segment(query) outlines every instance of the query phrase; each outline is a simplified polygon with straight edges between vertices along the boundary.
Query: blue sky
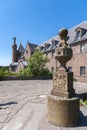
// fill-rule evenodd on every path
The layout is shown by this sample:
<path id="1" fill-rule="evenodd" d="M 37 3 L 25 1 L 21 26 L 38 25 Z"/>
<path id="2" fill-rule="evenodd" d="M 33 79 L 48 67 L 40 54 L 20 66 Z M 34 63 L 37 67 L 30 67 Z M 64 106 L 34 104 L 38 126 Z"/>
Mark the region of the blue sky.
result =
<path id="1" fill-rule="evenodd" d="M 87 20 L 87 0 L 0 0 L 0 65 L 8 65 L 11 63 L 12 55 L 12 50 L 11 48 L 13 41 L 12 39 L 15 35 L 17 39 L 17 45 L 21 44 L 19 43 L 21 42 L 25 48 L 27 40 L 34 43 L 39 44 L 40 44 L 46 40 L 56 35 L 59 29 L 63 28 L 64 27 L 69 29 L 70 28 L 82 22 Z"/>

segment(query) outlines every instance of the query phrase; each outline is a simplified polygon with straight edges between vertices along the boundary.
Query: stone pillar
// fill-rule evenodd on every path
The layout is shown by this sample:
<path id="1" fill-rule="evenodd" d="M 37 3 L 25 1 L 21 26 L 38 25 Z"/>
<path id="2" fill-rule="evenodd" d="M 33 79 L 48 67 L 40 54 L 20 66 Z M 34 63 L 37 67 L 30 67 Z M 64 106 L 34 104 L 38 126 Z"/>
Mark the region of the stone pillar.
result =
<path id="1" fill-rule="evenodd" d="M 73 87 L 73 72 L 69 72 L 66 66 L 66 62 L 70 60 L 73 54 L 72 49 L 68 47 L 68 44 L 66 43 L 66 39 L 68 31 L 65 29 L 61 31 L 60 34 L 61 41 L 58 47 L 56 48 L 55 53 L 55 58 L 60 62 L 60 66 L 53 75 L 53 87 L 49 95 L 48 96 L 48 111 L 47 115 L 48 119 L 51 123 L 56 125 L 59 126 L 64 126 L 68 127 L 70 126 L 74 126 L 78 125 L 79 119 L 79 98 L 77 97 L 75 97 L 75 91 Z"/>
<path id="2" fill-rule="evenodd" d="M 14 42 L 12 46 L 12 63 L 17 62 L 17 48 L 16 41 L 16 37 L 13 38 Z"/>

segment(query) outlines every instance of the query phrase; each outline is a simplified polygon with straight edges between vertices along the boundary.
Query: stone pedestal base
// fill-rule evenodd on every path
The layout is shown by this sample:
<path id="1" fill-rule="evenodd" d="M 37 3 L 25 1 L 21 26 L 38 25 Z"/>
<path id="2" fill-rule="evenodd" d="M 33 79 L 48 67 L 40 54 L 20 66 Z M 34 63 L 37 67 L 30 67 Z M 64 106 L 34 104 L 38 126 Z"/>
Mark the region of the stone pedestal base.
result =
<path id="1" fill-rule="evenodd" d="M 73 127 L 78 125 L 79 121 L 80 112 L 79 109 L 79 98 L 74 97 L 72 98 L 64 98 L 56 96 L 49 94 L 48 97 L 48 111 L 47 115 L 48 121 L 57 126 Z"/>

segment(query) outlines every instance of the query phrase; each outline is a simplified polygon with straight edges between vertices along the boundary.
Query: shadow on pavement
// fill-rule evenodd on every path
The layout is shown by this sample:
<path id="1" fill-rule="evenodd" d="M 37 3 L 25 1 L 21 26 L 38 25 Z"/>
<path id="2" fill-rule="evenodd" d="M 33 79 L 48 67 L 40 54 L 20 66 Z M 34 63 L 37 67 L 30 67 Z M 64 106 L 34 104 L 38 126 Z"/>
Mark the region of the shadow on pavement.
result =
<path id="1" fill-rule="evenodd" d="M 12 105 L 13 104 L 19 104 L 16 102 L 10 102 L 6 103 L 0 104 L 0 106 Z"/>
<path id="2" fill-rule="evenodd" d="M 76 94 L 78 97 L 84 101 L 87 100 L 87 93 L 79 93 L 81 94 Z"/>
<path id="3" fill-rule="evenodd" d="M 80 110 L 80 122 L 79 126 L 82 127 L 83 127 L 87 126 L 87 116 L 85 116 Z"/>

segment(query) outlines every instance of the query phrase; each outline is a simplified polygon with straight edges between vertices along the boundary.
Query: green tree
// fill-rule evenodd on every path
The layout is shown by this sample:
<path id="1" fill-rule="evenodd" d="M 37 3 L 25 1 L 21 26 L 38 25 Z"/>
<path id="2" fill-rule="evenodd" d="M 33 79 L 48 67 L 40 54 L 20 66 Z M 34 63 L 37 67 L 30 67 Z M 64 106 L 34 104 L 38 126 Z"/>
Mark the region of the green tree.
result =
<path id="1" fill-rule="evenodd" d="M 48 58 L 45 56 L 43 54 L 40 50 L 36 49 L 36 50 L 32 56 L 30 57 L 28 66 L 28 70 L 30 74 L 30 75 L 37 76 L 41 76 L 48 75 L 49 74 L 49 70 L 47 69 L 45 65 L 48 61 Z"/>
<path id="2" fill-rule="evenodd" d="M 52 75 L 51 71 L 50 73 L 46 66 L 47 61 L 48 63 L 48 58 L 44 55 L 43 54 L 39 49 L 36 49 L 36 50 L 33 55 L 29 58 L 28 67 L 22 70 L 18 73 L 18 76 L 26 79 L 28 76 L 32 76 L 30 77 L 35 76 L 51 76 Z"/>

